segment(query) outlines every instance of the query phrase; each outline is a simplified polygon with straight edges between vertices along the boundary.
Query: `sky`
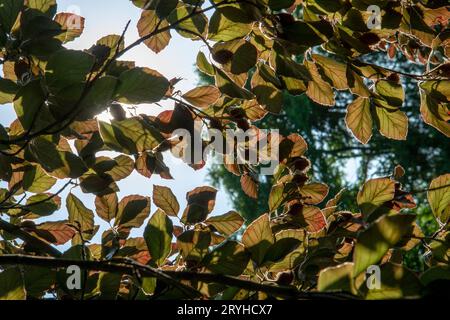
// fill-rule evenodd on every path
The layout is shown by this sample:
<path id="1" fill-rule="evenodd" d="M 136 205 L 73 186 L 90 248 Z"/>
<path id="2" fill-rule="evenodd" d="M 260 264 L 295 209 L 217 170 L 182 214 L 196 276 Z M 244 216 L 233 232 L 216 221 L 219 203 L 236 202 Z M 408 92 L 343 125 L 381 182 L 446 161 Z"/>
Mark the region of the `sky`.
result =
<path id="1" fill-rule="evenodd" d="M 82 36 L 66 46 L 72 49 L 86 49 L 92 46 L 101 37 L 111 34 L 121 34 L 127 22 L 131 20 L 130 26 L 125 36 L 125 44 L 130 44 L 139 38 L 136 26 L 142 10 L 137 8 L 128 0 L 58 0 L 58 12 L 70 12 L 79 14 L 85 18 L 85 28 Z M 196 87 L 197 79 L 194 66 L 197 54 L 203 44 L 183 38 L 172 32 L 172 41 L 166 49 L 157 55 L 144 45 L 134 48 L 120 59 L 125 60 L 134 60 L 137 66 L 155 69 L 169 79 L 180 76 L 184 80 L 177 84 L 177 89 L 185 92 Z M 207 180 L 208 167 L 196 172 L 181 161 L 165 155 L 166 163 L 171 170 L 174 180 L 168 181 L 155 176 L 150 179 L 144 177 L 135 172 L 128 178 L 118 183 L 120 190 L 119 199 L 128 195 L 139 194 L 145 196 L 151 196 L 153 191 L 153 185 L 163 185 L 171 188 L 179 200 L 182 210 L 186 204 L 186 193 L 197 187 L 211 184 Z M 222 189 L 218 191 L 215 209 L 212 214 L 223 214 L 233 209 L 231 203 Z M 11 106 L 0 106 L 0 124 L 9 125 L 16 117 Z M 72 191 L 77 196 L 90 208 L 94 209 L 94 199 L 92 195 L 85 195 L 77 188 Z M 155 105 L 144 105 L 137 111 L 155 116 L 165 109 Z M 51 216 L 51 220 L 67 219 L 67 212 L 63 203 L 61 210 L 55 215 Z M 96 223 L 104 230 L 108 225 L 96 218 Z M 142 230 L 137 230 L 132 231 L 132 236 L 142 235 Z M 94 242 L 100 241 L 101 231 L 94 237 Z M 173 108 L 173 104 L 166 104 L 163 108 Z M 157 209 L 152 203 L 152 213 Z M 61 194 L 64 200 L 67 192 Z M 56 185 L 54 190 L 59 189 Z"/>

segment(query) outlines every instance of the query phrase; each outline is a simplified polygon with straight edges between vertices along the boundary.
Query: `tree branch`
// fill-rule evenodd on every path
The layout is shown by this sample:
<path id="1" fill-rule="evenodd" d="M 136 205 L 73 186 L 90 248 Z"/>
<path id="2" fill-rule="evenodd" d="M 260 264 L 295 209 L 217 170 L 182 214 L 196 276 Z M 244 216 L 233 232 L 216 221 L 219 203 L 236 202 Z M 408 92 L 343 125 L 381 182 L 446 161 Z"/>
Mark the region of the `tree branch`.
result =
<path id="1" fill-rule="evenodd" d="M 358 297 L 343 293 L 308 292 L 301 292 L 294 287 L 278 286 L 260 283 L 229 276 L 209 273 L 200 273 L 184 271 L 167 271 L 161 270 L 132 261 L 123 263 L 112 261 L 83 261 L 21 255 L 4 255 L 0 257 L 0 265 L 28 265 L 52 268 L 63 268 L 75 265 L 83 269 L 94 271 L 99 271 L 134 275 L 137 269 L 142 276 L 155 277 L 166 282 L 170 279 L 172 285 L 174 280 L 181 281 L 199 281 L 207 283 L 213 283 L 254 291 L 264 292 L 271 295 L 283 298 L 292 299 L 313 299 L 318 300 L 331 299 L 335 300 L 356 299 Z"/>
<path id="2" fill-rule="evenodd" d="M 22 240 L 32 247 L 40 252 L 47 254 L 53 257 L 59 257 L 62 255 L 61 252 L 52 246 L 36 237 L 35 237 L 22 229 L 18 226 L 12 224 L 1 219 L 0 220 L 0 230 L 3 230 L 13 235 Z"/>

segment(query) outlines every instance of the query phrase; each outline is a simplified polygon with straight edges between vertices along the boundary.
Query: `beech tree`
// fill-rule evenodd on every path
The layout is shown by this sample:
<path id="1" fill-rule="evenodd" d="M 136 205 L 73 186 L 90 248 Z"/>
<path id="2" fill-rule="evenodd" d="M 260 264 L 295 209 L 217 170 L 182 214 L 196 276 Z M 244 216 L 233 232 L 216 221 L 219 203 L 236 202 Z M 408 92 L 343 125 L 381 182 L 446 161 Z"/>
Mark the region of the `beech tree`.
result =
<path id="1" fill-rule="evenodd" d="M 280 114 L 286 94 L 296 96 L 306 94 L 313 102 L 334 109 L 338 92 L 345 91 L 353 95 L 344 120 L 356 140 L 367 145 L 375 134 L 395 141 L 408 139 L 408 121 L 422 121 L 441 133 L 443 140 L 450 136 L 449 112 L 450 92 L 450 53 L 449 8 L 446 1 L 328 0 L 163 0 L 131 0 L 142 14 L 137 26 L 140 38 L 129 44 L 124 37 L 129 23 L 122 34 L 106 35 L 86 50 L 69 50 L 64 45 L 83 34 L 84 19 L 71 13 L 56 13 L 57 0 L 0 0 L 0 53 L 3 75 L 0 79 L 0 104 L 12 104 L 18 119 L 0 128 L 0 177 L 6 187 L 0 193 L 0 299 L 39 299 L 51 295 L 58 299 L 195 299 L 338 298 L 359 299 L 414 298 L 443 293 L 448 288 L 450 249 L 450 173 L 434 178 L 426 189 L 406 190 L 399 181 L 409 170 L 397 165 L 391 175 L 369 180 L 362 185 L 354 203 L 360 209 L 355 212 L 337 210 L 343 191 L 325 201 L 330 189 L 325 182 L 315 182 L 309 173 L 308 144 L 299 134 L 257 136 L 278 142 L 275 173 L 267 210 L 248 225 L 237 211 L 213 215 L 217 190 L 204 185 L 186 193 L 187 207 L 182 208 L 170 188 L 154 185 L 152 195 L 129 195 L 119 200 L 117 181 L 126 180 L 134 170 L 150 179 L 155 175 L 171 180 L 170 168 L 163 162 L 170 152 L 177 153 L 187 143 L 172 134 L 181 128 L 193 135 L 211 128 L 225 134 L 229 129 L 257 130 L 257 122 L 269 114 Z M 215 78 L 215 84 L 180 92 L 177 79 L 168 79 L 157 71 L 120 58 L 141 44 L 162 55 L 176 32 L 188 41 L 202 41 L 209 52 L 198 52 L 197 68 Z M 250 202 L 258 193 L 258 163 L 224 161 L 226 169 L 239 178 Z M 367 61 L 364 57 L 379 50 L 393 59 L 398 53 L 426 68 L 422 74 L 386 68 Z M 415 194 L 426 194 L 439 230 L 427 238 L 417 224 Z M 402 78 L 414 79 L 421 96 L 421 119 L 408 119 L 402 108 L 405 100 Z M 402 265 L 402 255 L 421 243 L 426 246 L 427 270 L 419 275 Z M 164 101 L 173 101 L 174 107 L 155 117 L 144 114 L 129 116 L 125 107 Z M 62 200 L 63 190 L 77 188 L 93 197 L 90 206 L 71 193 Z M 198 171 L 207 164 L 184 157 L 187 165 Z M 64 205 L 67 215 L 62 222 L 51 218 Z M 251 154 L 252 144 L 247 141 L 233 146 Z M 79 288 L 69 271 L 81 269 Z M 101 122 L 97 116 L 108 111 L 114 119 Z M 130 237 L 131 230 L 144 227 L 142 237 Z M 111 227 L 102 231 L 96 223 L 102 218 Z M 214 142 L 201 134 L 203 149 Z M 96 233 L 101 233 L 101 244 L 91 242 Z M 59 246 L 70 243 L 71 247 L 63 252 Z M 46 216 L 46 222 L 37 224 L 33 221 Z"/>

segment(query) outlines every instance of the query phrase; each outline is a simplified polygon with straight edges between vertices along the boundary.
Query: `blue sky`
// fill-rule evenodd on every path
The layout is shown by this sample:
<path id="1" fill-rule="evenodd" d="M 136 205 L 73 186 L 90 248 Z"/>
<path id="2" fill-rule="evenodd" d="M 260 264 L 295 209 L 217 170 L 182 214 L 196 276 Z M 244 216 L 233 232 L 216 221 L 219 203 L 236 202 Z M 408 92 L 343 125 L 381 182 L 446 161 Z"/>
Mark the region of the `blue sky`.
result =
<path id="1" fill-rule="evenodd" d="M 87 49 L 100 38 L 110 34 L 121 34 L 127 22 L 131 19 L 131 23 L 125 38 L 127 45 L 139 38 L 136 26 L 142 11 L 127 0 L 58 0 L 58 12 L 67 12 L 80 13 L 85 19 L 85 29 L 81 37 L 71 43 L 67 46 L 74 49 Z M 168 47 L 158 55 L 154 53 L 144 45 L 139 46 L 122 57 L 123 60 L 134 60 L 138 66 L 147 67 L 157 70 L 169 79 L 181 76 L 184 80 L 177 85 L 177 89 L 185 92 L 196 86 L 197 78 L 194 72 L 194 65 L 198 51 L 201 47 L 201 43 L 182 38 L 172 32 L 172 41 Z M 167 163 L 175 180 L 171 181 L 163 180 L 157 176 L 147 179 L 135 173 L 127 179 L 118 183 L 121 190 L 119 197 L 135 194 L 151 196 L 154 184 L 171 187 L 178 198 L 183 209 L 186 202 L 185 196 L 187 192 L 199 186 L 208 185 L 207 179 L 207 168 L 199 171 L 195 171 L 186 165 L 175 159 L 169 159 Z M 233 209 L 223 190 L 219 190 L 214 214 L 222 214 Z M 11 106 L 0 106 L 1 110 L 0 123 L 7 126 L 16 117 Z M 81 198 L 88 207 L 93 208 L 94 198 L 83 194 L 78 188 L 72 192 Z M 149 114 L 159 114 L 163 109 L 155 105 L 140 106 L 140 111 Z M 67 212 L 63 206 L 59 213 L 51 218 L 52 220 L 67 219 Z M 136 229 L 131 235 L 142 235 L 142 231 Z M 96 220 L 102 226 L 101 231 L 108 225 Z M 94 240 L 99 241 L 101 236 L 100 231 Z M 164 108 L 173 108 L 172 104 L 166 104 Z M 152 213 L 156 210 L 152 204 Z M 67 193 L 63 193 L 64 200 Z"/>

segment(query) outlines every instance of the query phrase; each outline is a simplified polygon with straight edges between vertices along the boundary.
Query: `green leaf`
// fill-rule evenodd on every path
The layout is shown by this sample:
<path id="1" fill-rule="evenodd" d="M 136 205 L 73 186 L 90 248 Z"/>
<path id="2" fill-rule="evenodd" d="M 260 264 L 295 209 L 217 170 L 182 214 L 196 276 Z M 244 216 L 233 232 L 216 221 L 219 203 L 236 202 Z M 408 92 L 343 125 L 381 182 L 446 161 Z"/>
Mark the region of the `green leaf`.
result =
<path id="1" fill-rule="evenodd" d="M 264 258 L 264 263 L 271 265 L 274 263 L 278 263 L 283 261 L 289 255 L 297 250 L 301 243 L 301 240 L 295 237 L 287 236 L 277 237 L 276 242 L 272 245 L 270 247 L 267 251 Z"/>
<path id="2" fill-rule="evenodd" d="M 60 151 L 56 145 L 44 137 L 40 137 L 33 139 L 29 146 L 30 150 L 36 159 L 46 172 L 60 179 L 69 178 L 79 178 L 88 170 L 85 164 L 81 159 L 71 152 L 67 151 Z"/>
<path id="3" fill-rule="evenodd" d="M 102 196 L 96 196 L 95 203 L 96 211 L 99 217 L 106 221 L 106 222 L 110 222 L 112 219 L 116 218 L 116 216 L 118 208 L 118 198 L 116 193 L 112 193 Z"/>
<path id="4" fill-rule="evenodd" d="M 211 76 L 214 76 L 215 72 L 215 70 L 214 68 L 207 59 L 204 53 L 200 51 L 198 52 L 196 63 L 199 70 L 204 73 Z"/>
<path id="5" fill-rule="evenodd" d="M 26 300 L 26 291 L 23 278 L 22 273 L 20 269 L 15 267 L 15 268 L 6 269 L 0 273 L 0 300 Z M 1 9 L 1 2 L 0 7 Z"/>
<path id="6" fill-rule="evenodd" d="M 9 33 L 14 25 L 19 14 L 22 9 L 24 2 L 23 0 L 0 0 L 0 22 L 1 20 L 0 29 L 5 33 Z"/>
<path id="7" fill-rule="evenodd" d="M 47 15 L 51 17 L 56 13 L 57 5 L 57 4 L 56 0 L 26 0 L 25 3 L 28 8 L 34 9 L 39 11 L 42 13 Z"/>
<path id="8" fill-rule="evenodd" d="M 98 283 L 100 294 L 100 300 L 116 300 L 117 296 L 119 293 L 122 277 L 123 275 L 119 273 L 115 273 L 101 272 L 99 276 Z"/>
<path id="9" fill-rule="evenodd" d="M 391 110 L 383 106 L 378 106 L 374 109 L 376 109 L 375 119 L 378 126 L 381 134 L 391 139 L 398 140 L 406 140 L 408 132 L 408 118 L 405 113 L 399 110 Z"/>
<path id="10" fill-rule="evenodd" d="M 60 209 L 61 203 L 61 199 L 58 195 L 49 199 L 52 195 L 50 194 L 38 194 L 34 195 L 27 199 L 26 208 L 39 217 L 52 215 L 56 211 Z"/>
<path id="11" fill-rule="evenodd" d="M 418 298 L 422 292 L 422 286 L 417 276 L 412 271 L 401 265 L 390 263 L 388 263 L 381 266 L 381 289 L 376 289 L 368 290 L 365 299 L 372 300 Z"/>
<path id="12" fill-rule="evenodd" d="M 46 97 L 41 86 L 40 81 L 36 80 L 29 83 L 20 89 L 14 99 L 14 108 L 17 116 L 22 126 L 26 130 L 33 129 L 34 131 L 37 129 L 35 125 L 37 122 L 40 113 L 43 109 Z"/>
<path id="13" fill-rule="evenodd" d="M 137 228 L 141 227 L 145 220 L 150 214 L 150 198 L 136 195 L 132 195 L 124 198 L 119 202 L 117 216 L 115 221 L 115 225 L 125 230 L 133 228 Z"/>
<path id="14" fill-rule="evenodd" d="M 205 14 L 198 12 L 192 16 L 191 15 L 194 11 L 194 6 L 186 4 L 184 5 L 180 5 L 171 13 L 167 19 L 172 24 L 177 24 L 177 29 L 176 29 L 181 36 L 192 39 L 199 39 L 199 35 L 205 37 L 207 30 L 208 20 Z M 199 11 L 202 9 L 198 8 L 195 10 Z M 187 18 L 188 16 L 192 17 Z"/>
<path id="15" fill-rule="evenodd" d="M 268 214 L 264 214 L 249 225 L 245 231 L 242 237 L 242 242 L 245 246 L 252 254 L 252 258 L 259 266 L 263 262 L 266 253 L 270 247 L 274 242 L 274 237 L 270 225 L 269 216 Z"/>
<path id="16" fill-rule="evenodd" d="M 296 21 L 288 25 L 284 26 L 283 31 L 282 38 L 292 43 L 307 47 L 312 47 L 317 46 L 327 41 L 333 34 L 333 30 L 331 26 L 328 21 L 323 20 L 319 20 L 321 21 L 312 22 Z"/>
<path id="17" fill-rule="evenodd" d="M 392 81 L 385 80 L 381 80 L 375 83 L 376 92 L 386 100 L 389 104 L 391 106 L 401 107 L 405 99 L 405 93 L 403 89 L 402 85 Z"/>
<path id="18" fill-rule="evenodd" d="M 392 247 L 396 245 L 403 237 L 408 232 L 409 228 L 414 221 L 416 217 L 415 215 L 398 214 L 396 215 L 382 217 L 372 224 L 369 228 L 358 235 L 357 243 L 355 248 L 354 257 L 354 264 L 353 275 L 358 275 L 370 266 L 378 263 L 388 251 Z"/>
<path id="19" fill-rule="evenodd" d="M 214 41 L 229 41 L 238 38 L 242 38 L 249 34 L 252 28 L 251 21 L 243 11 L 235 7 L 226 6 L 215 11 L 211 18 L 209 26 L 208 39 Z"/>
<path id="20" fill-rule="evenodd" d="M 445 135 L 445 136 L 450 137 L 450 122 L 449 108 L 448 104 L 441 102 L 425 92 L 424 90 L 420 90 L 421 102 L 420 111 L 424 122 L 435 128 Z"/>
<path id="21" fill-rule="evenodd" d="M 193 261 L 200 262 L 205 256 L 208 252 L 208 249 L 211 243 L 211 233 L 205 231 L 189 230 L 182 233 L 177 239 L 177 247 L 179 248 L 181 255 L 185 261 Z"/>
<path id="22" fill-rule="evenodd" d="M 51 105 L 50 109 L 53 115 L 59 119 L 65 119 L 70 112 L 75 108 L 80 111 L 77 114 L 77 120 L 82 121 L 93 118 L 97 115 L 105 111 L 111 103 L 114 96 L 116 86 L 118 82 L 117 78 L 110 76 L 105 76 L 98 79 L 91 87 L 88 93 L 84 95 L 85 85 L 83 84 L 76 84 L 65 88 L 55 96 L 55 105 Z M 79 99 L 83 96 L 82 100 Z"/>
<path id="23" fill-rule="evenodd" d="M 446 224 L 450 218 L 450 174 L 446 174 L 439 177 L 433 180 L 430 185 L 429 190 L 427 194 L 429 203 L 431 207 L 432 211 L 434 215 L 442 224 Z"/>
<path id="24" fill-rule="evenodd" d="M 178 2 L 178 0 L 132 0 L 134 4 L 140 8 L 142 8 L 148 10 L 156 10 L 157 15 L 162 19 L 167 17 L 177 6 Z"/>
<path id="25" fill-rule="evenodd" d="M 318 285 L 318 290 L 322 292 L 343 291 L 351 293 L 354 293 L 354 285 L 353 281 L 352 272 L 354 266 L 353 263 L 345 263 L 334 267 L 330 267 L 322 270 L 319 274 Z"/>
<path id="26" fill-rule="evenodd" d="M 443 266 L 438 266 L 432 267 L 427 270 L 420 276 L 420 280 L 423 285 L 427 286 L 431 284 L 436 281 L 443 280 L 450 280 L 450 267 L 442 265 Z"/>
<path id="27" fill-rule="evenodd" d="M 87 241 L 91 240 L 95 233 L 94 220 L 94 213 L 84 205 L 82 201 L 70 192 L 66 199 L 66 205 L 69 215 L 69 221 L 78 231 L 72 241 L 72 245 L 82 244 L 83 240 Z"/>
<path id="28" fill-rule="evenodd" d="M 280 11 L 280 10 L 289 8 L 294 4 L 296 0 L 262 0 L 267 3 L 272 10 L 276 11 Z"/>
<path id="29" fill-rule="evenodd" d="M 158 72 L 149 68 L 134 68 L 122 73 L 119 78 L 120 82 L 116 92 L 118 100 L 123 103 L 130 104 L 154 103 L 161 100 L 165 95 L 168 90 L 170 85 L 169 81 Z"/>
<path id="30" fill-rule="evenodd" d="M 387 202 L 394 200 L 395 188 L 395 181 L 388 178 L 379 178 L 370 180 L 364 184 L 362 188 L 359 192 L 357 198 L 357 202 L 365 219 L 367 219 L 376 209 L 380 207 Z"/>
<path id="31" fill-rule="evenodd" d="M 1 78 L 0 79 L 0 105 L 10 103 L 12 103 L 19 89 L 18 85 L 12 81 L 7 79 Z"/>
<path id="32" fill-rule="evenodd" d="M 222 93 L 232 98 L 236 98 L 249 100 L 253 98 L 253 94 L 244 88 L 241 87 L 231 80 L 229 76 L 225 72 L 220 69 L 215 67 L 215 77 L 216 85 Z"/>
<path id="33" fill-rule="evenodd" d="M 272 212 L 279 208 L 284 201 L 285 199 L 284 189 L 284 185 L 282 184 L 278 184 L 273 186 L 269 196 L 269 211 Z"/>
<path id="34" fill-rule="evenodd" d="M 99 127 L 101 136 L 105 144 L 113 150 L 123 153 L 130 154 L 137 154 L 146 151 L 150 151 L 156 148 L 164 139 L 159 131 L 152 125 L 141 118 L 135 117 L 120 121 L 112 120 L 110 124 L 99 120 Z"/>
<path id="35" fill-rule="evenodd" d="M 208 225 L 211 226 L 220 233 L 225 236 L 230 236 L 240 229 L 244 225 L 244 220 L 240 214 L 234 211 L 231 211 L 223 215 L 210 217 L 204 222 Z"/>
<path id="36" fill-rule="evenodd" d="M 250 258 L 243 245 L 235 241 L 227 241 L 222 244 L 216 248 L 204 258 L 203 263 L 211 272 L 218 274 L 233 276 L 238 276 L 242 274 L 245 270 L 249 262 Z"/>
<path id="37" fill-rule="evenodd" d="M 37 165 L 29 168 L 24 172 L 23 181 L 23 186 L 24 190 L 29 191 L 35 193 L 43 193 L 51 189 L 56 183 L 57 179 L 49 175 L 43 170 L 41 166 Z"/>
<path id="38" fill-rule="evenodd" d="M 94 57 L 86 52 L 73 50 L 60 50 L 51 56 L 46 66 L 45 73 L 47 84 L 51 90 L 55 93 L 67 86 L 84 82 L 89 72 L 91 71 L 94 64 Z"/>
<path id="39" fill-rule="evenodd" d="M 264 64 L 259 64 L 257 70 L 253 75 L 251 83 L 252 87 L 252 91 L 255 95 L 259 104 L 266 110 L 272 113 L 277 114 L 281 112 L 283 105 L 284 100 L 282 91 L 278 88 L 271 82 L 267 80 L 268 78 L 265 74 L 269 74 L 269 78 L 276 77 L 274 72 L 271 68 Z"/>
<path id="40" fill-rule="evenodd" d="M 180 206 L 176 197 L 173 193 L 170 188 L 162 186 L 155 185 L 153 191 L 153 201 L 155 205 L 164 211 L 167 215 L 172 216 L 177 216 L 180 210 Z"/>
<path id="41" fill-rule="evenodd" d="M 97 44 L 88 50 L 97 58 L 97 64 L 102 65 L 109 59 L 113 58 L 117 50 L 123 50 L 125 47 L 124 39 L 119 35 L 115 34 L 111 34 L 103 37 L 99 39 L 96 43 Z"/>
<path id="42" fill-rule="evenodd" d="M 171 245 L 173 229 L 173 225 L 172 222 L 166 214 L 161 210 L 157 210 L 149 221 L 147 226 L 144 232 L 144 237 L 146 241 L 148 249 L 150 253 L 152 259 L 158 266 L 162 266 L 165 262 L 171 251 Z"/>
<path id="43" fill-rule="evenodd" d="M 42 267 L 28 266 L 24 266 L 24 279 L 27 296 L 32 297 L 36 299 L 42 299 L 46 291 L 50 290 L 56 281 L 56 272 L 48 268 Z"/>

